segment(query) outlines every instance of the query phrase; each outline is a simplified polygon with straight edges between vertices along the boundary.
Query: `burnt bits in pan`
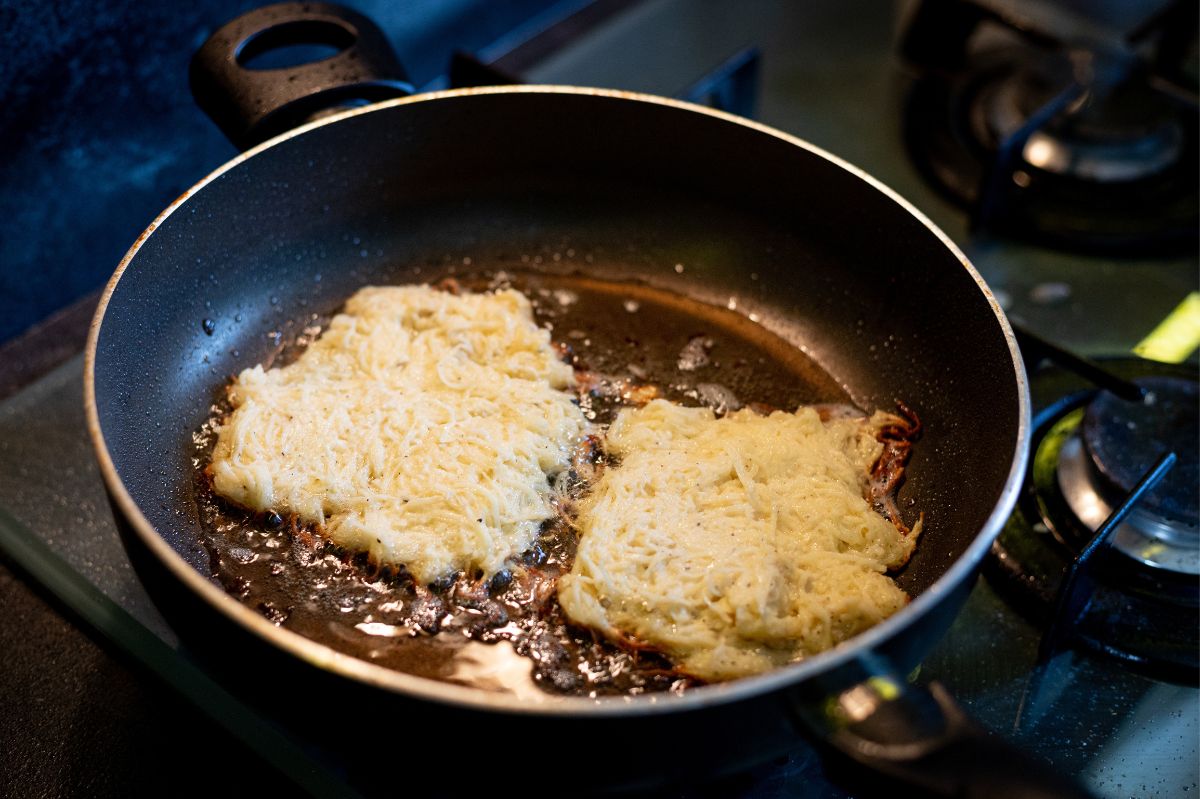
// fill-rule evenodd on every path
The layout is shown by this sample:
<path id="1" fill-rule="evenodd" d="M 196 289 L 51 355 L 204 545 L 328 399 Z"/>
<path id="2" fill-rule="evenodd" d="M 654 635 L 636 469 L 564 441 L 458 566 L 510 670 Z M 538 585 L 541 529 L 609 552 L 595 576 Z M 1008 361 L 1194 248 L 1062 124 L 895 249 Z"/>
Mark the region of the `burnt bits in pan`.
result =
<path id="1" fill-rule="evenodd" d="M 571 567 L 576 541 L 570 519 L 571 492 L 585 491 L 591 471 L 604 465 L 593 440 L 580 449 L 559 518 L 546 522 L 533 546 L 490 580 L 462 573 L 429 585 L 419 585 L 403 569 L 377 568 L 363 556 L 344 552 L 314 532 L 276 514 L 253 514 L 215 497 L 204 471 L 214 442 L 213 424 L 230 409 L 219 400 L 213 418 L 197 436 L 195 495 L 214 581 L 274 623 L 355 657 L 419 676 L 519 694 L 530 691 L 592 696 L 686 689 L 695 682 L 673 671 L 669 661 L 650 651 L 629 651 L 568 625 L 555 599 L 555 581 Z M 656 396 L 687 405 L 707 405 L 722 413 L 745 405 L 763 410 L 809 404 L 850 404 L 850 400 L 837 382 L 808 357 L 743 315 L 640 284 L 620 284 L 582 277 L 479 274 L 475 279 L 458 278 L 465 288 L 476 290 L 511 285 L 533 300 L 537 322 L 547 327 L 578 375 L 581 407 L 598 426 L 606 425 L 623 405 L 638 405 Z M 312 319 L 303 339 L 281 348 L 275 364 L 293 361 L 327 318 Z"/>

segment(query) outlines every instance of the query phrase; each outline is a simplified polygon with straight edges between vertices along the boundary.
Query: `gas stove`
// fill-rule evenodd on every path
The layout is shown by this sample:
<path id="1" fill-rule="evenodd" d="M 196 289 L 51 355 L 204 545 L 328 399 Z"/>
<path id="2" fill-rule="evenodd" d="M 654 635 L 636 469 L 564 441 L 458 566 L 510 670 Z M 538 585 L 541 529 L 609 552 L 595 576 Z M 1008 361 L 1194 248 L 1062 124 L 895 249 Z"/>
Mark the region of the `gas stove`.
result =
<path id="1" fill-rule="evenodd" d="M 1172 4 L 1092 20 L 1080 4 L 918 2 L 889 7 L 873 2 L 805 4 L 756 0 L 735 4 L 660 0 L 582 4 L 457 60 L 423 88 L 516 81 L 604 86 L 682 97 L 745 114 L 826 148 L 871 173 L 913 202 L 965 250 L 1021 329 L 1036 414 L 1034 455 L 1020 502 L 961 615 L 916 677 L 942 682 L 983 725 L 1080 779 L 1099 796 L 1179 796 L 1197 787 L 1200 692 L 1197 688 L 1196 358 L 1184 335 L 1197 286 L 1195 231 L 1195 106 L 1177 92 L 1188 47 L 1163 34 Z M 315 791 L 337 786 L 349 755 L 299 735 L 259 710 L 242 705 L 205 674 L 162 620 L 134 577 L 109 516 L 80 408 L 81 356 L 62 351 L 60 332 L 87 314 L 76 311 L 13 351 L 32 361 L 71 356 L 59 366 L 19 385 L 0 405 L 0 546 L 97 628 L 202 708 L 213 708 L 233 737 L 257 741 L 267 760 Z M 678 794 L 843 797 L 849 794 L 809 749 L 704 790 L 681 786 Z M 1128 224 L 1115 225 L 1109 193 L 1138 197 Z M 1135 56 L 1113 55 L 1113 30 L 1132 31 Z M 1075 51 L 1093 53 L 1092 82 L 1077 80 Z M 1148 113 L 1128 93 L 1155 93 Z M 1079 221 L 1093 199 L 1100 215 Z M 947 45 L 948 29 L 967 38 Z"/>

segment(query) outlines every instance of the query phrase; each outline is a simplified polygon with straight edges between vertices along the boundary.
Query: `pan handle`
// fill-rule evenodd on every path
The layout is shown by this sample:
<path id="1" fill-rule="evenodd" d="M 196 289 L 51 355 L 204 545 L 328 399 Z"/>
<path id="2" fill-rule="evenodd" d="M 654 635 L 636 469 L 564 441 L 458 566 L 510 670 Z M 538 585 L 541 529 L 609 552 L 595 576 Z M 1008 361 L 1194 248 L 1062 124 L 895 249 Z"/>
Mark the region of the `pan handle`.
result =
<path id="1" fill-rule="evenodd" d="M 912 685 L 881 657 L 873 656 L 859 660 L 861 681 L 818 702 L 800 700 L 796 706 L 806 726 L 818 733 L 837 753 L 889 780 L 898 780 L 922 791 L 922 795 L 963 799 L 1006 799 L 1013 796 L 1028 799 L 1088 799 L 1091 795 L 1076 782 L 982 728 L 968 716 L 943 686 L 935 682 L 926 687 Z M 861 783 L 862 774 L 846 774 Z M 894 784 L 886 789 L 889 796 L 895 796 Z"/>
<path id="2" fill-rule="evenodd" d="M 190 66 L 190 84 L 196 102 L 236 146 L 243 150 L 306 122 L 346 108 L 412 94 L 413 88 L 385 36 L 375 24 L 358 12 L 335 4 L 286 2 L 260 8 L 237 17 L 214 32 L 193 57 Z M 292 55 L 315 55 L 319 59 L 288 66 L 256 68 L 268 52 L 283 57 L 289 49 Z"/>

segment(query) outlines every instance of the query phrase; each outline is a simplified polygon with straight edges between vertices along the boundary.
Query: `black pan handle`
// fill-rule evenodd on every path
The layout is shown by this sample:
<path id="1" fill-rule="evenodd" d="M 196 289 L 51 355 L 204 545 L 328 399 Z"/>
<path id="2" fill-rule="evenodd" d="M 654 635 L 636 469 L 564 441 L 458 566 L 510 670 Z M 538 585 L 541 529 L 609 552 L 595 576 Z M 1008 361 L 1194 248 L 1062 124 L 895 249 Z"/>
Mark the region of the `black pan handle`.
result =
<path id="1" fill-rule="evenodd" d="M 384 34 L 365 15 L 335 4 L 286 2 L 263 7 L 239 16 L 216 31 L 195 54 L 190 64 L 190 83 L 195 100 L 236 146 L 243 150 L 308 121 L 344 108 L 412 94 L 413 88 Z M 299 46 L 320 46 L 337 52 L 321 60 L 278 68 L 254 69 L 252 61 L 270 51 Z"/>
<path id="2" fill-rule="evenodd" d="M 921 791 L 920 795 L 964 799 L 1088 799 L 1091 795 L 1073 780 L 1053 770 L 1050 765 L 1023 752 L 976 724 L 938 682 L 926 687 L 911 685 L 881 658 L 871 657 L 857 663 L 863 674 L 862 681 L 819 702 L 802 701 L 797 705 L 804 723 L 838 754 L 890 781 L 900 781 Z M 879 786 L 835 763 L 830 776 L 852 779 L 860 790 Z M 896 796 L 894 782 L 881 790 L 881 795 Z"/>

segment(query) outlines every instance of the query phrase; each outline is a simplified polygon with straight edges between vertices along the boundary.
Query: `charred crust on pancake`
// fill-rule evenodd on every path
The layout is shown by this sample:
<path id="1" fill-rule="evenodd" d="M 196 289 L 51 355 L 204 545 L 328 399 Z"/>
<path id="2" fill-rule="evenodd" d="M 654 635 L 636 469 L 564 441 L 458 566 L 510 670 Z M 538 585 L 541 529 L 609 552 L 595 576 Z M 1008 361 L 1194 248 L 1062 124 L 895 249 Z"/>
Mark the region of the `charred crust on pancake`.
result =
<path id="1" fill-rule="evenodd" d="M 880 427 L 875 437 L 883 446 L 883 451 L 872 469 L 868 497 L 874 509 L 890 521 L 903 533 L 907 535 L 913 531 L 904 522 L 896 502 L 896 496 L 903 480 L 914 442 L 920 437 L 923 428 L 919 416 L 908 406 L 897 399 L 896 405 L 900 415 L 890 417 L 888 422 Z"/>

